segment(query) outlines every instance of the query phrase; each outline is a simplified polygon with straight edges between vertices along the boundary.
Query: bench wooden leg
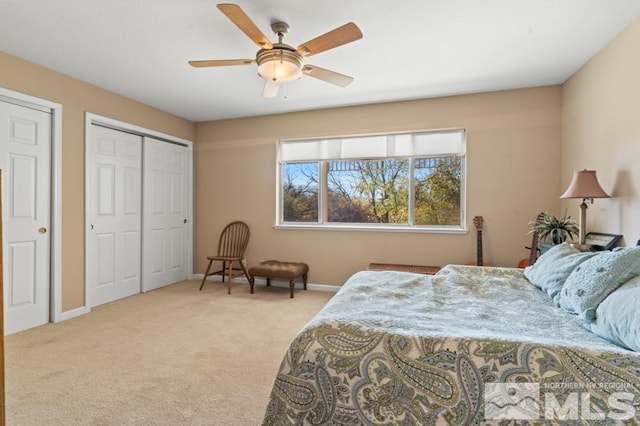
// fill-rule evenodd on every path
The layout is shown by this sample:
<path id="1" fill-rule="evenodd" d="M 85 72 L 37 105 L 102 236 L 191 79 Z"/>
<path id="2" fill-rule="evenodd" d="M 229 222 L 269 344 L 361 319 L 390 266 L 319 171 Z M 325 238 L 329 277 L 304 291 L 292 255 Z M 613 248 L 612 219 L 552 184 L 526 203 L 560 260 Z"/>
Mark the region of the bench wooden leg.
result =
<path id="1" fill-rule="evenodd" d="M 294 298 L 294 291 L 295 283 L 294 279 L 291 279 L 289 283 L 290 291 L 290 298 Z"/>
<path id="2" fill-rule="evenodd" d="M 307 290 L 307 274 L 303 274 L 303 280 L 304 286 L 304 290 Z"/>

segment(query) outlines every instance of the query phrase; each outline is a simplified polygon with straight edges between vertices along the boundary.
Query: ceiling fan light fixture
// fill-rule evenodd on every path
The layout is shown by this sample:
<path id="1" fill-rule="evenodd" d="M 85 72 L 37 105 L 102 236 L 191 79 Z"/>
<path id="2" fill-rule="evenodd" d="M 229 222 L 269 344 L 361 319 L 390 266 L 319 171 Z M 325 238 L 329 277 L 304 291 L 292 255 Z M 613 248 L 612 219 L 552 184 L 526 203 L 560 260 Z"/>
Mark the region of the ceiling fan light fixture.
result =
<path id="1" fill-rule="evenodd" d="M 293 81 L 299 79 L 302 75 L 302 66 L 303 62 L 302 58 L 297 52 L 279 48 L 267 50 L 263 50 L 259 51 L 256 57 L 256 61 L 258 65 L 258 74 L 266 80 L 278 83 L 283 83 Z"/>

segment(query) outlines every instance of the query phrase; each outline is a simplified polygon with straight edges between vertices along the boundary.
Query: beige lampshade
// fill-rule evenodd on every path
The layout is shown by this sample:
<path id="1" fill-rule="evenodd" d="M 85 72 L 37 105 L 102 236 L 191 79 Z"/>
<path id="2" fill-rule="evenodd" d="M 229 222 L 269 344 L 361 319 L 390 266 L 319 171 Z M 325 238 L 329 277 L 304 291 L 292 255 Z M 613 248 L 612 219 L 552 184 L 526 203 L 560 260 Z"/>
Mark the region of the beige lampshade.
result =
<path id="1" fill-rule="evenodd" d="M 597 179 L 595 170 L 584 170 L 580 171 L 575 171 L 570 184 L 566 191 L 559 198 L 581 198 L 585 199 L 600 198 L 608 198 L 610 197 L 601 187 Z"/>

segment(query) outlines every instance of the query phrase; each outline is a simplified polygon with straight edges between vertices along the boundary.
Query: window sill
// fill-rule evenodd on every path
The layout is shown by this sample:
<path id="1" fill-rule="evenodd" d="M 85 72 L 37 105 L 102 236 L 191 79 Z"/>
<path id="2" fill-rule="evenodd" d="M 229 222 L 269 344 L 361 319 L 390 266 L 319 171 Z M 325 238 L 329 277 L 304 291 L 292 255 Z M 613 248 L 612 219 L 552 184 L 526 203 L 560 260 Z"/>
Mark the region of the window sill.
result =
<path id="1" fill-rule="evenodd" d="M 439 228 L 415 226 L 384 226 L 386 225 L 375 226 L 355 224 L 333 224 L 329 225 L 323 224 L 277 224 L 272 226 L 274 229 L 293 230 L 306 230 L 329 231 L 356 231 L 379 232 L 417 233 L 450 234 L 466 234 L 470 231 L 467 229 L 456 227 L 444 228 L 446 227 Z"/>

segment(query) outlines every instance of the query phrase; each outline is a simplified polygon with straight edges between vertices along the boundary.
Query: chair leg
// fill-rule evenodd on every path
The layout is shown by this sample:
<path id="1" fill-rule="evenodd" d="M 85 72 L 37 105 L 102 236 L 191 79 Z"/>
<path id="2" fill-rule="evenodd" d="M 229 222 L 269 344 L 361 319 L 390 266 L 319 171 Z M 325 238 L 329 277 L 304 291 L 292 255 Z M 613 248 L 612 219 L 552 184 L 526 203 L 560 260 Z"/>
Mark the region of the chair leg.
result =
<path id="1" fill-rule="evenodd" d="M 242 261 L 239 262 L 244 275 L 248 281 L 250 285 L 250 294 L 253 294 L 254 292 L 254 278 L 249 274 L 247 269 Z"/>
<path id="2" fill-rule="evenodd" d="M 221 273 L 222 279 L 223 284 L 225 280 L 226 263 L 224 260 L 222 263 L 222 275 Z"/>
<path id="3" fill-rule="evenodd" d="M 304 290 L 307 290 L 307 274 L 304 274 L 303 276 Z"/>
<path id="4" fill-rule="evenodd" d="M 213 261 L 214 260 L 210 260 L 207 268 L 205 273 L 200 287 L 200 291 L 201 291 L 203 287 L 207 277 L 210 271 Z"/>

